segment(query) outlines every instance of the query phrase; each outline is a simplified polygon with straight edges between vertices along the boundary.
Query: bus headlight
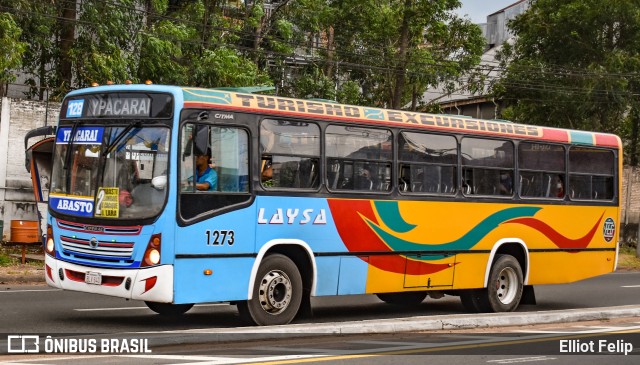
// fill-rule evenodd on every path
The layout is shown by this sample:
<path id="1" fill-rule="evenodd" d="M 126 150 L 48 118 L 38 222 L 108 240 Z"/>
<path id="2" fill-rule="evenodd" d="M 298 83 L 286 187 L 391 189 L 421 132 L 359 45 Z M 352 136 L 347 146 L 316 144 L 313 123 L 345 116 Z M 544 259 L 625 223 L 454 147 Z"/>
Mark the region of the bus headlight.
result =
<path id="1" fill-rule="evenodd" d="M 151 237 L 147 245 L 141 265 L 141 267 L 151 266 L 158 265 L 161 259 L 161 234 L 155 234 L 151 236 Z"/>
<path id="2" fill-rule="evenodd" d="M 156 249 L 151 249 L 146 252 L 145 259 L 145 263 L 150 266 L 153 265 L 157 265 L 160 261 L 160 252 Z"/>
<path id="3" fill-rule="evenodd" d="M 54 252 L 55 248 L 54 240 L 53 235 L 52 226 L 48 223 L 47 228 L 46 242 L 45 249 L 46 253 L 52 256 L 55 256 Z"/>

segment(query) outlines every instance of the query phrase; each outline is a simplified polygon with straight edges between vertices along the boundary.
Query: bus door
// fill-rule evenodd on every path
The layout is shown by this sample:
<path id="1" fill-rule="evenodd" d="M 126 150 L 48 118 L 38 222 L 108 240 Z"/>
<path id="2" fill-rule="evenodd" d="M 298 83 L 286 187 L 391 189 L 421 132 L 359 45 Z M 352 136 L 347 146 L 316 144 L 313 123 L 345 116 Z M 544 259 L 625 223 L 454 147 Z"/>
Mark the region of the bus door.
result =
<path id="1" fill-rule="evenodd" d="M 196 122 L 183 124 L 180 131 L 179 172 L 178 212 L 180 223 L 176 229 L 175 246 L 175 260 L 176 300 L 188 302 L 246 299 L 250 272 L 255 258 L 255 233 L 256 217 L 249 185 L 249 148 L 250 140 L 248 130 L 235 126 L 220 126 Z M 212 270 L 212 275 L 201 275 L 208 270 Z M 206 291 L 201 290 L 204 286 L 211 289 Z"/>

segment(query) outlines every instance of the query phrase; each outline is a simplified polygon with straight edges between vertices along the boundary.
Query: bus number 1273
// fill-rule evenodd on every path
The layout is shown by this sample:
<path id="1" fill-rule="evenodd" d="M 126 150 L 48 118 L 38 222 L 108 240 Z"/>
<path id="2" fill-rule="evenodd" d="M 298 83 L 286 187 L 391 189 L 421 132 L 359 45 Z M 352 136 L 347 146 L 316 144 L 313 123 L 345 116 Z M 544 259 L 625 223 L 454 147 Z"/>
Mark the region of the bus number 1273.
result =
<path id="1" fill-rule="evenodd" d="M 207 245 L 209 246 L 222 245 L 226 244 L 230 246 L 234 244 L 234 236 L 235 234 L 233 230 L 206 230 L 207 241 Z"/>

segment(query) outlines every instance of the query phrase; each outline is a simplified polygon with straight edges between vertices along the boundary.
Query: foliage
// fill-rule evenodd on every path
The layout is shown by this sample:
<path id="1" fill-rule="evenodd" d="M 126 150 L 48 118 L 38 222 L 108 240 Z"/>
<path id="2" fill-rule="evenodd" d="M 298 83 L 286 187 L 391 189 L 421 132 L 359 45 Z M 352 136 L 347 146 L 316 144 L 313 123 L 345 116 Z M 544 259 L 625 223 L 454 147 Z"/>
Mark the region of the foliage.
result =
<path id="1" fill-rule="evenodd" d="M 10 14 L 6 13 L 0 13 L 0 84 L 13 81 L 15 80 L 15 76 L 10 71 L 20 66 L 22 61 L 22 56 L 25 51 L 27 45 L 19 40 L 22 31 L 17 25 Z"/>
<path id="2" fill-rule="evenodd" d="M 416 109 L 418 99 L 428 87 L 453 80 L 479 62 L 483 41 L 479 27 L 455 16 L 453 10 L 461 5 L 458 0 L 258 0 L 249 2 L 209 0 L 67 0 L 47 1 L 25 0 L 0 0 L 0 7 L 11 10 L 22 33 L 21 40 L 30 44 L 23 57 L 22 69 L 33 88 L 28 95 L 43 98 L 36 85 L 53 90 L 58 98 L 71 88 L 84 87 L 93 82 L 104 83 L 109 80 L 119 83 L 127 80 L 210 87 L 260 85 L 278 85 L 278 94 L 331 99 L 353 103 L 400 108 L 410 103 Z"/>
<path id="3" fill-rule="evenodd" d="M 638 1 L 594 0 L 540 0 L 533 2 L 530 10 L 509 23 L 517 38 L 513 45 L 506 45 L 501 55 L 505 72 L 492 91 L 508 104 L 503 116 L 514 121 L 551 126 L 617 133 L 627 135 L 631 133 L 630 117 L 636 114 L 637 95 L 640 90 L 640 9 Z"/>
<path id="4" fill-rule="evenodd" d="M 324 75 L 335 78 L 338 84 L 349 81 L 356 82 L 360 85 L 361 94 L 359 99 L 366 104 L 385 107 L 401 108 L 411 101 L 413 110 L 417 107 L 417 101 L 428 88 L 448 80 L 453 80 L 478 63 L 484 41 L 479 27 L 455 16 L 452 11 L 461 4 L 456 0 L 437 0 L 433 1 L 399 0 L 386 1 L 376 0 L 363 1 L 359 0 L 326 1 L 321 0 L 302 0 L 291 6 L 290 19 L 306 34 L 318 34 L 327 41 L 325 46 L 315 47 L 311 38 L 306 53 L 320 56 L 320 62 L 324 63 Z"/>
<path id="5" fill-rule="evenodd" d="M 269 80 L 267 75 L 261 72 L 255 64 L 232 49 L 221 47 L 214 50 L 206 50 L 200 59 L 199 58 L 193 70 L 195 78 L 192 83 L 196 86 L 209 87 L 217 87 L 221 85 L 235 86 L 238 87 L 267 84 Z"/>

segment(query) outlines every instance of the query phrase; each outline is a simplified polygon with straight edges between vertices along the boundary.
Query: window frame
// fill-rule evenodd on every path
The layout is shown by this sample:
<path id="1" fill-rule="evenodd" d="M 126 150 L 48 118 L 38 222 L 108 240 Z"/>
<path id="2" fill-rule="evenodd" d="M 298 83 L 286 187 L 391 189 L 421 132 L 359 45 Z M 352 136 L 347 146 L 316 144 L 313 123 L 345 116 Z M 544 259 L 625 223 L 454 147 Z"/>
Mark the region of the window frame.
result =
<path id="1" fill-rule="evenodd" d="M 463 197 L 468 198 L 485 198 L 505 200 L 513 200 L 517 196 L 516 192 L 515 181 L 517 168 L 516 141 L 515 139 L 511 139 L 497 138 L 471 134 L 463 134 L 459 140 L 459 159 L 460 175 L 459 188 Z M 465 165 L 463 155 L 463 144 L 466 139 L 471 139 L 491 141 L 505 142 L 510 144 L 512 148 L 512 161 L 510 168 L 502 167 L 483 166 Z M 511 171 L 511 194 L 507 195 L 495 194 L 481 194 L 473 193 L 474 186 L 471 186 L 471 193 L 467 193 L 464 188 L 466 171 L 471 170 L 472 172 L 477 169 L 487 171 L 497 171 L 499 175 L 503 171 Z"/>
<path id="2" fill-rule="evenodd" d="M 245 124 L 234 124 L 213 122 L 211 119 L 195 120 L 184 118 L 184 114 L 191 114 L 193 110 L 184 109 L 182 112 L 182 117 L 178 126 L 176 156 L 177 154 L 176 184 L 177 188 L 176 195 L 176 213 L 178 226 L 184 227 L 232 211 L 249 206 L 255 201 L 255 193 L 252 182 L 252 160 L 253 156 L 252 135 L 251 131 Z M 247 191 L 239 192 L 209 191 L 198 191 L 182 192 L 180 186 L 182 179 L 181 159 L 184 146 L 182 142 L 182 131 L 186 124 L 200 125 L 204 125 L 208 127 L 231 128 L 245 131 L 247 138 L 247 149 L 248 159 L 247 164 L 248 174 Z M 182 204 L 185 195 L 189 195 L 205 197 L 246 196 L 245 200 L 206 210 L 187 218 L 183 215 Z M 197 113 L 210 113 L 215 112 L 212 110 L 201 110 Z"/>
<path id="3" fill-rule="evenodd" d="M 566 199 L 568 195 L 568 151 L 570 146 L 562 144 L 544 141 L 522 140 L 517 145 L 516 151 L 517 153 L 516 157 L 517 167 L 517 177 L 515 180 L 518 184 L 517 192 L 519 197 L 524 200 L 539 200 L 562 201 Z M 539 170 L 522 168 L 519 161 L 520 157 L 520 146 L 524 144 L 533 144 L 554 146 L 561 147 L 563 151 L 564 170 Z M 523 195 L 521 190 L 522 184 L 520 181 L 522 177 L 521 172 L 540 173 L 544 176 L 549 175 L 562 175 L 564 180 L 563 185 L 564 193 L 562 197 L 552 196 L 527 196 Z"/>
<path id="4" fill-rule="evenodd" d="M 258 151 L 258 163 L 259 169 L 257 175 L 260 187 L 265 191 L 272 192 L 318 192 L 322 189 L 323 183 L 323 168 L 324 140 L 323 129 L 320 123 L 314 120 L 303 120 L 292 118 L 284 118 L 267 115 L 262 115 L 258 123 L 257 131 Z M 307 123 L 316 126 L 318 131 L 318 139 L 319 143 L 318 148 L 319 154 L 315 156 L 307 155 L 274 153 L 264 154 L 261 147 L 262 125 L 267 121 L 285 121 Z M 262 176 L 263 170 L 262 161 L 266 161 L 262 156 L 269 156 L 273 165 L 274 156 L 287 157 L 309 158 L 310 159 L 317 158 L 317 186 L 308 188 L 286 187 L 272 187 L 266 186 L 262 180 Z"/>
<path id="5" fill-rule="evenodd" d="M 619 195 L 618 180 L 618 154 L 614 149 L 595 146 L 575 145 L 571 145 L 567 150 L 567 185 L 566 194 L 569 200 L 575 202 L 594 202 L 611 203 L 616 201 Z M 572 149 L 578 149 L 576 148 L 595 150 L 606 152 L 611 154 L 612 156 L 613 167 L 611 175 L 598 173 L 571 172 L 571 157 L 570 153 Z M 609 199 L 599 199 L 593 198 L 593 177 L 603 177 L 605 178 L 610 177 L 612 180 L 612 197 Z M 590 177 L 591 198 L 575 198 L 571 196 L 571 190 L 573 190 L 571 182 L 572 176 L 586 177 Z"/>
<path id="6" fill-rule="evenodd" d="M 327 191 L 331 194 L 382 195 L 390 195 L 393 191 L 395 186 L 394 181 L 394 166 L 397 160 L 397 156 L 395 136 L 394 132 L 391 128 L 375 125 L 367 125 L 347 124 L 332 122 L 328 122 L 322 130 L 323 137 L 322 152 L 323 163 L 326 168 L 323 175 L 323 181 Z M 370 129 L 388 132 L 390 136 L 391 151 L 389 160 L 375 160 L 363 158 L 328 157 L 327 152 L 327 131 L 333 126 L 343 127 L 345 128 L 349 127 L 361 129 Z M 385 190 L 380 190 L 348 189 L 341 189 L 333 188 L 330 183 L 329 172 L 333 164 L 328 162 L 338 160 L 343 161 L 338 169 L 343 168 L 345 162 L 349 162 L 353 166 L 359 163 L 368 164 L 387 164 L 389 171 L 389 187 Z M 355 172 L 351 175 L 355 176 Z"/>
<path id="7" fill-rule="evenodd" d="M 402 129 L 398 131 L 394 151 L 396 154 L 396 167 L 394 170 L 396 178 L 392 179 L 400 195 L 415 196 L 455 197 L 461 189 L 460 188 L 459 173 L 461 165 L 460 156 L 460 143 L 455 134 L 435 133 L 430 131 Z M 404 133 L 409 133 L 443 137 L 450 138 L 455 142 L 455 164 L 412 161 L 407 161 L 400 158 L 400 140 Z M 453 167 L 453 191 L 449 192 L 428 192 L 420 191 L 402 190 L 399 183 L 402 178 L 402 171 L 405 166 L 408 166 L 411 174 L 411 166 L 419 166 L 420 168 L 431 167 Z"/>

